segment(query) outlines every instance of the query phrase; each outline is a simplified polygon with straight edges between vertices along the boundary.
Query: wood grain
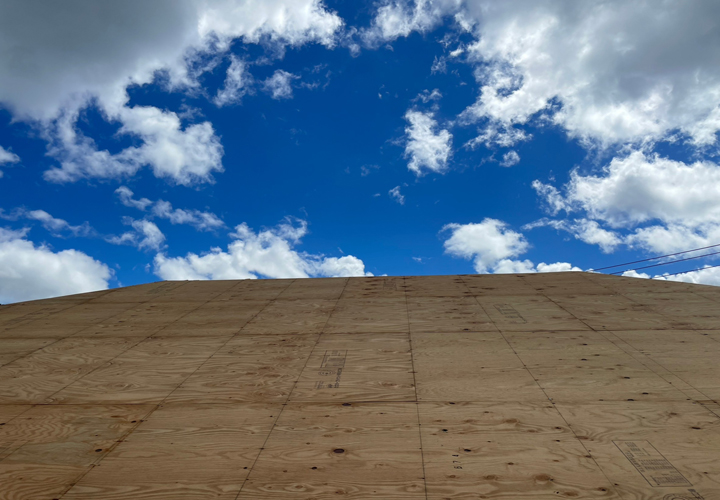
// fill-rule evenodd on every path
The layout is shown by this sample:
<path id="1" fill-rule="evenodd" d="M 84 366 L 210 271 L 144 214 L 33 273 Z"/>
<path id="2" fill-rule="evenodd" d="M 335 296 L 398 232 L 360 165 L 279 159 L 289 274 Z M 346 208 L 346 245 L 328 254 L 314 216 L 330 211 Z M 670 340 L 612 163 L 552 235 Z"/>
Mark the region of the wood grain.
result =
<path id="1" fill-rule="evenodd" d="M 0 499 L 299 499 L 535 499 L 712 500 L 720 497 L 720 288 L 573 272 L 542 274 L 163 282 L 0 307 Z M 652 474 L 665 474 L 672 485 L 652 486 Z M 641 464 L 626 453 L 654 449 Z"/>

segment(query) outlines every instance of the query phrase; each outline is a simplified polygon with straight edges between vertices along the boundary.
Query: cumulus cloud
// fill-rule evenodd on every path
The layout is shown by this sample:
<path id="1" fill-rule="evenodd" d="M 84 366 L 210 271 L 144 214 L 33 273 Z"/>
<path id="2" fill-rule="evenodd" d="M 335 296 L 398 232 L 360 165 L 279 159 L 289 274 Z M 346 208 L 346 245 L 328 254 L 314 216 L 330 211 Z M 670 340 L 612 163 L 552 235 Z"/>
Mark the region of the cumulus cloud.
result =
<path id="1" fill-rule="evenodd" d="M 292 81 L 299 78 L 299 76 L 282 70 L 276 70 L 273 75 L 263 82 L 263 89 L 270 94 L 272 98 L 277 100 L 284 99 L 291 99 L 293 96 Z"/>
<path id="2" fill-rule="evenodd" d="M 578 212 L 584 215 L 582 224 L 559 221 L 549 225 L 572 232 L 581 240 L 599 245 L 606 251 L 610 251 L 621 243 L 653 252 L 666 253 L 710 245 L 720 240 L 720 167 L 713 162 L 699 161 L 689 164 L 638 151 L 634 151 L 623 157 L 616 157 L 596 175 L 583 175 L 576 171 L 572 171 L 570 180 L 561 192 L 553 186 L 534 181 L 533 187 L 548 205 L 551 213 L 556 214 L 560 211 Z M 600 224 L 606 224 L 610 229 L 601 228 Z"/>
<path id="3" fill-rule="evenodd" d="M 405 157 L 409 159 L 408 168 L 414 173 L 419 176 L 424 174 L 426 170 L 438 173 L 444 172 L 447 168 L 447 164 L 452 152 L 451 147 L 452 135 L 448 130 L 442 129 L 438 130 L 438 125 L 433 113 L 414 110 L 408 110 L 404 117 L 409 124 L 405 129 L 407 140 L 405 148 Z"/>
<path id="4" fill-rule="evenodd" d="M 377 44 L 416 32 L 425 33 L 447 20 L 453 20 L 460 30 L 470 31 L 476 41 L 466 46 L 467 61 L 473 66 L 480 89 L 477 101 L 464 112 L 464 119 L 482 121 L 493 127 L 507 127 L 526 123 L 535 116 L 543 115 L 566 131 L 569 136 L 602 145 L 618 143 L 655 141 L 665 139 L 679 131 L 697 146 L 716 144 L 720 121 L 720 55 L 716 49 L 720 36 L 713 23 L 720 15 L 720 5 L 715 2 L 666 3 L 610 1 L 599 3 L 556 0 L 503 2 L 446 0 L 412 2 L 382 1 L 365 38 Z"/>
<path id="5" fill-rule="evenodd" d="M 19 162 L 20 158 L 15 154 L 7 150 L 0 146 L 0 165 L 8 163 L 14 163 Z"/>
<path id="6" fill-rule="evenodd" d="M 63 236 L 63 233 L 69 233 L 75 236 L 89 236 L 95 233 L 87 221 L 82 224 L 73 226 L 63 219 L 56 218 L 44 210 L 28 210 L 24 208 L 18 208 L 6 215 L 0 208 L 0 218 L 7 220 L 14 221 L 21 219 L 32 220 L 40 222 L 44 228 L 55 236 Z"/>
<path id="7" fill-rule="evenodd" d="M 520 260 L 516 258 L 528 251 L 529 245 L 524 235 L 513 230 L 504 222 L 496 219 L 486 218 L 481 223 L 458 224 L 454 223 L 445 225 L 441 232 L 450 232 L 450 236 L 444 242 L 445 252 L 452 256 L 472 260 L 476 273 L 528 273 L 533 272 L 578 271 L 581 269 L 566 263 L 559 263 L 549 264 L 541 263 L 536 266 L 529 260 Z"/>
<path id="8" fill-rule="evenodd" d="M 653 275 L 632 270 L 623 272 L 621 276 L 628 277 L 661 280 L 683 282 L 688 283 L 720 286 L 720 267 L 707 265 L 702 268 L 694 271 L 671 275 L 665 275 L 659 274 Z"/>
<path id="9" fill-rule="evenodd" d="M 183 128 L 177 113 L 158 110 L 154 107 L 137 107 L 130 108 L 120 108 L 115 117 L 123 122 L 118 134 L 143 138 L 143 145 L 129 147 L 114 155 L 106 150 L 98 150 L 93 140 L 82 135 L 76 128 L 77 115 L 64 117 L 55 124 L 52 134 L 55 138 L 49 152 L 60 161 L 60 166 L 49 169 L 43 174 L 46 180 L 59 183 L 72 182 L 82 178 L 118 178 L 131 176 L 144 166 L 150 166 L 155 176 L 177 184 L 189 186 L 196 183 L 213 182 L 212 172 L 222 172 L 223 148 L 210 123 L 204 122 Z"/>
<path id="10" fill-rule="evenodd" d="M 433 101 L 439 101 L 442 97 L 442 93 L 436 88 L 431 91 L 425 89 L 413 99 L 413 102 L 420 101 L 427 103 Z"/>
<path id="11" fill-rule="evenodd" d="M 443 17 L 451 8 L 451 4 L 460 2 L 435 2 L 427 0 L 417 0 L 413 6 L 403 1 L 386 1 L 379 5 L 371 26 L 362 32 L 363 41 L 370 46 L 377 46 L 399 38 L 404 37 L 415 31 L 423 33 L 439 25 Z"/>
<path id="12" fill-rule="evenodd" d="M 213 101 L 219 107 L 239 103 L 243 96 L 250 91 L 249 86 L 253 81 L 252 75 L 248 72 L 247 63 L 233 54 L 230 55 L 231 63 L 227 70 L 223 89 L 219 90 Z"/>
<path id="13" fill-rule="evenodd" d="M 398 203 L 402 205 L 404 205 L 405 201 L 405 196 L 401 194 L 400 190 L 400 186 L 397 186 L 388 191 L 389 196 L 392 198 Z"/>
<path id="14" fill-rule="evenodd" d="M 288 220 L 275 227 L 255 232 L 245 223 L 238 225 L 230 236 L 233 239 L 226 251 L 216 247 L 201 256 L 190 252 L 184 257 L 169 257 L 161 253 L 156 256 L 154 262 L 155 274 L 164 279 L 174 280 L 197 279 L 254 279 L 259 277 L 274 278 L 299 278 L 325 276 L 364 276 L 372 274 L 365 271 L 364 263 L 356 257 L 349 255 L 338 258 L 299 252 L 294 248 L 307 233 L 307 222 L 302 220 Z"/>
<path id="15" fill-rule="evenodd" d="M 45 245 L 37 246 L 26 238 L 26 231 L 13 231 L 0 228 L 0 303 L 8 303 L 106 289 L 112 274 L 108 266 L 77 250 L 66 250 L 55 252 Z"/>
<path id="16" fill-rule="evenodd" d="M 700 161 L 690 164 L 663 158 L 657 155 L 649 156 L 639 150 L 624 157 L 615 158 L 597 175 L 584 176 L 574 171 L 566 188 L 563 206 L 585 211 L 593 218 L 602 220 L 615 227 L 630 226 L 656 219 L 666 223 L 682 223 L 688 225 L 696 225 L 709 222 L 720 221 L 720 167 L 712 162 Z"/>
<path id="17" fill-rule="evenodd" d="M 156 224 L 146 219 L 138 220 L 134 220 L 131 218 L 125 218 L 124 223 L 132 227 L 134 231 L 129 231 L 117 236 L 107 236 L 106 241 L 112 244 L 121 245 L 129 245 L 136 246 L 138 249 L 160 251 L 165 247 L 165 236 L 161 231 Z"/>
<path id="18" fill-rule="evenodd" d="M 519 128 L 513 126 L 491 125 L 487 125 L 483 130 L 481 134 L 467 142 L 465 146 L 471 149 L 475 149 L 482 145 L 488 148 L 501 147 L 511 147 L 520 142 L 526 141 L 532 138 L 532 135 Z"/>
<path id="19" fill-rule="evenodd" d="M 224 223 L 216 214 L 209 212 L 205 212 L 195 209 L 173 209 L 171 202 L 160 200 L 154 202 L 146 198 L 135 199 L 133 191 L 125 186 L 121 186 L 115 191 L 123 205 L 145 211 L 150 206 L 150 214 L 156 217 L 169 220 L 173 224 L 187 224 L 192 226 L 201 231 L 208 231 L 224 227 Z"/>
<path id="20" fill-rule="evenodd" d="M 135 199 L 133 198 L 134 192 L 125 186 L 121 186 L 115 190 L 115 194 L 119 197 L 122 204 L 128 207 L 136 208 L 144 211 L 148 206 L 153 204 L 153 202 L 147 198 Z"/>
<path id="21" fill-rule="evenodd" d="M 512 167 L 520 162 L 520 156 L 516 151 L 512 150 L 503 155 L 500 165 L 504 167 Z"/>
<path id="22" fill-rule="evenodd" d="M 205 59 L 228 50 L 233 40 L 240 39 L 246 43 L 260 43 L 262 39 L 280 46 L 317 42 L 331 47 L 342 21 L 336 14 L 326 9 L 319 0 L 271 0 L 266 2 L 217 0 L 194 2 L 190 0 L 161 0 L 149 3 L 138 0 L 123 2 L 105 2 L 89 8 L 85 2 L 43 5 L 42 14 L 26 2 L 1 2 L 0 9 L 0 103 L 10 111 L 15 119 L 26 120 L 38 126 L 50 143 L 49 152 L 61 165 L 46 172 L 46 179 L 55 182 L 71 182 L 83 178 L 112 178 L 131 175 L 148 165 L 156 176 L 183 185 L 212 181 L 212 173 L 222 171 L 222 146 L 210 122 L 182 126 L 176 113 L 151 107 L 128 107 L 127 86 L 152 83 L 160 73 L 165 76 L 169 89 L 198 87 L 198 75 L 211 66 L 203 63 Z M 76 126 L 80 110 L 92 104 L 97 106 L 106 120 L 121 123 L 120 134 L 139 139 L 140 144 L 115 154 L 97 148 L 93 140 L 79 133 Z M 218 97 L 223 103 L 232 97 L 235 73 L 230 74 L 230 85 Z"/>
<path id="23" fill-rule="evenodd" d="M 564 220 L 556 220 L 543 219 L 523 226 L 523 229 L 531 229 L 548 226 L 571 233 L 575 238 L 588 244 L 594 244 L 599 246 L 604 253 L 612 253 L 618 245 L 626 242 L 626 239 L 616 232 L 607 230 L 603 228 L 595 221 L 586 219 Z"/>
<path id="24" fill-rule="evenodd" d="M 0 145 L 0 166 L 4 164 L 10 163 L 14 163 L 19 162 L 20 158 L 15 154 L 11 152 L 6 150 Z M 3 173 L 4 172 L 0 171 L 0 178 L 3 178 Z"/>

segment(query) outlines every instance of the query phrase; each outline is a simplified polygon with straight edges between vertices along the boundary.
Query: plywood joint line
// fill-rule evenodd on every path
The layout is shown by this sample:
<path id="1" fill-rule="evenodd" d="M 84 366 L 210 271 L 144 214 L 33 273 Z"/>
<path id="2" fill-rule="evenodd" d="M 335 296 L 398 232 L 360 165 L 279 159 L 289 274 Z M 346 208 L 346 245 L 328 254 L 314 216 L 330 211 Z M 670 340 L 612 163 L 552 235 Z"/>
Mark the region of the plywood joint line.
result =
<path id="1" fill-rule="evenodd" d="M 302 369 L 298 373 L 293 385 L 275 418 L 269 431 L 258 453 L 253 461 L 243 482 L 234 500 L 238 500 L 242 494 L 243 489 L 249 480 L 257 463 L 271 436 L 275 428 L 278 421 L 289 402 L 293 392 L 297 386 L 299 380 L 306 368 L 310 359 L 312 358 L 312 354 L 316 349 L 330 318 L 346 289 L 349 279 L 345 281 L 342 291 L 336 300 L 331 311 L 326 320 L 324 325 L 316 339 L 312 349 L 306 359 Z M 290 286 L 288 285 L 285 290 Z"/>

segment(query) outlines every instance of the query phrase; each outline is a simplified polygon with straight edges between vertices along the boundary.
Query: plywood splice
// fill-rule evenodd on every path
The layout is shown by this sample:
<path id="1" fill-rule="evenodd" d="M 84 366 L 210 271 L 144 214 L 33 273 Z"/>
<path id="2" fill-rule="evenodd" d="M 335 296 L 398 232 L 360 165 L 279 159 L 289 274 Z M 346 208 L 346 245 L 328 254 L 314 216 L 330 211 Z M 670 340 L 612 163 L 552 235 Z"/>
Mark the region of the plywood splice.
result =
<path id="1" fill-rule="evenodd" d="M 720 500 L 720 288 L 576 272 L 527 275 L 484 275 L 180 282 L 163 282 L 17 304 L 0 306 L 0 500 L 181 499 L 263 500 L 388 499 L 438 500 L 457 499 L 542 500 L 549 499 Z"/>

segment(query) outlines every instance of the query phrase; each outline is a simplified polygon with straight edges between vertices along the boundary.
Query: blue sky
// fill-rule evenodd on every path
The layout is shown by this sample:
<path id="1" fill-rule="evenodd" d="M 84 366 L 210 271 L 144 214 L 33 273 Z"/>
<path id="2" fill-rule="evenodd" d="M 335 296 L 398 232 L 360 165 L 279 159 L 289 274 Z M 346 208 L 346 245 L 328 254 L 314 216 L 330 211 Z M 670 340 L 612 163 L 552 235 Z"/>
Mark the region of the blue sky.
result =
<path id="1" fill-rule="evenodd" d="M 217 279 L 378 275 L 403 275 L 584 270 L 720 243 L 720 168 L 717 164 L 717 132 L 720 128 L 719 8 L 714 2 L 461 2 L 232 1 L 119 2 L 115 3 L 9 1 L 0 10 L 0 303 L 169 279 Z M 648 277 L 717 264 L 711 257 L 626 275 Z M 720 285 L 720 271 L 710 268 L 671 278 Z"/>

